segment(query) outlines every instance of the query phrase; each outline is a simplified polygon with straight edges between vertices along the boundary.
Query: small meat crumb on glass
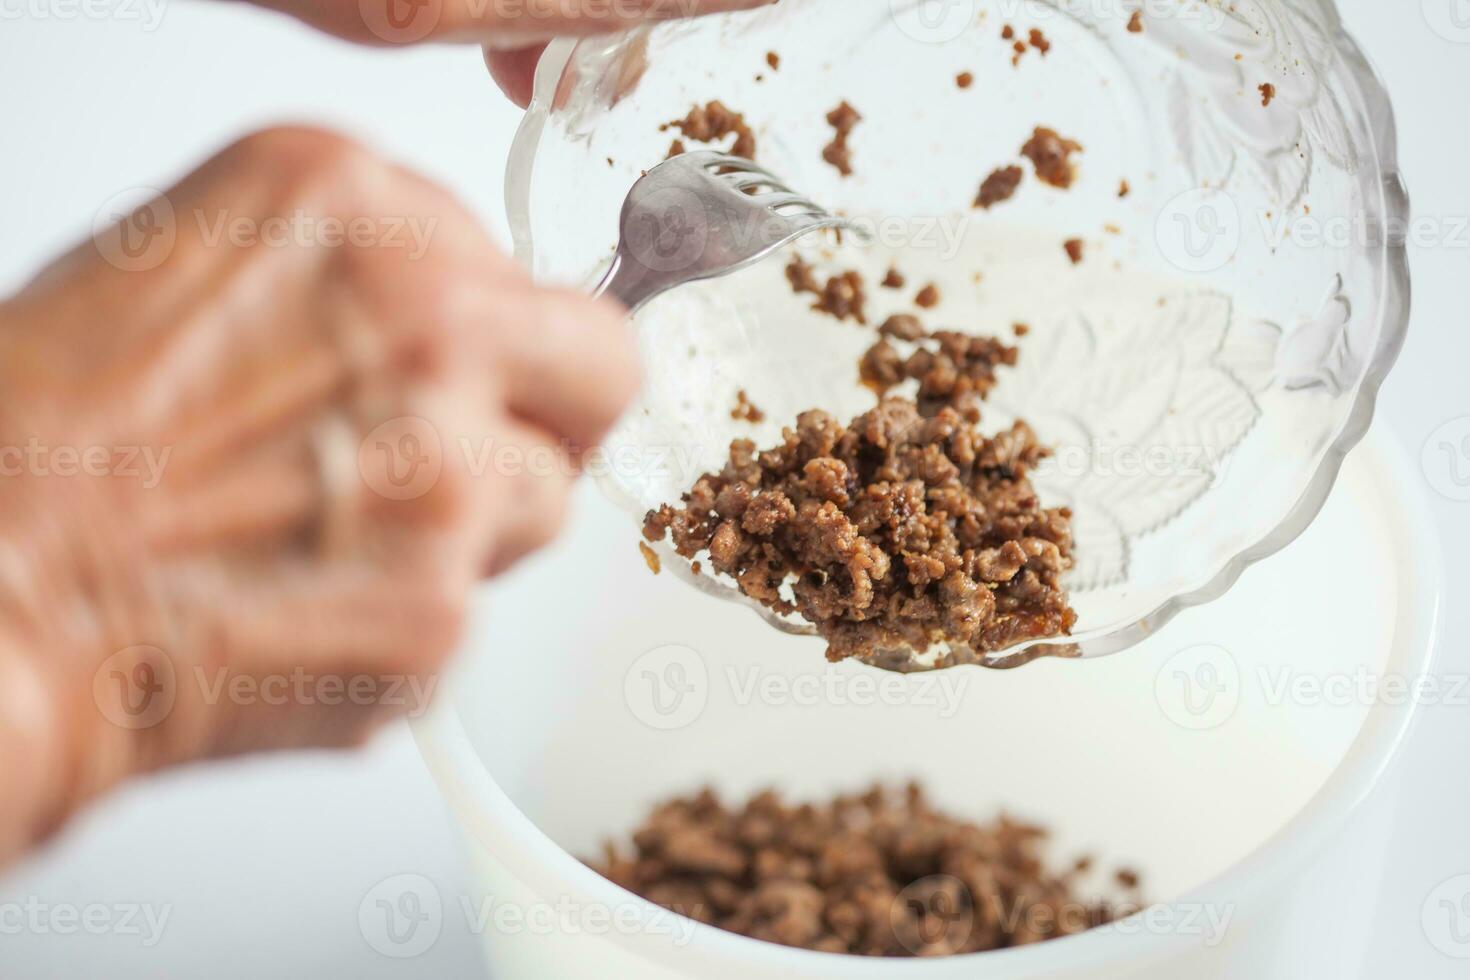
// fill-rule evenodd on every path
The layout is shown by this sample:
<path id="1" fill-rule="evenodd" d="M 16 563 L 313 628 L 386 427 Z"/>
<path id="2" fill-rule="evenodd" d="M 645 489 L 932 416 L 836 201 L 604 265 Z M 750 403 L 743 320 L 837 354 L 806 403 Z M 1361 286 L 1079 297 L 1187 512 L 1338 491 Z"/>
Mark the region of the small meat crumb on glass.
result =
<path id="1" fill-rule="evenodd" d="M 658 555 L 648 544 L 643 541 L 639 541 L 638 546 L 641 554 L 647 566 L 654 575 L 658 575 L 661 571 L 661 562 Z"/>
<path id="2" fill-rule="evenodd" d="M 740 389 L 736 396 L 736 404 L 732 409 L 730 414 L 732 419 L 750 422 L 754 424 L 763 421 L 766 417 L 764 411 L 751 402 L 746 389 Z"/>
<path id="3" fill-rule="evenodd" d="M 843 177 L 851 176 L 853 169 L 851 163 L 851 151 L 848 144 L 849 136 L 862 118 L 861 114 L 845 100 L 839 106 L 828 113 L 826 117 L 827 121 L 835 130 L 834 138 L 822 151 L 823 160 L 836 168 Z"/>
<path id="4" fill-rule="evenodd" d="M 1031 137 L 1022 147 L 1021 154 L 1032 162 L 1038 178 L 1049 185 L 1063 189 L 1069 188 L 1075 180 L 1075 166 L 1071 161 L 1071 155 L 1082 151 L 1083 147 L 1076 141 L 1062 137 L 1056 131 L 1046 127 L 1036 127 Z"/>
<path id="5" fill-rule="evenodd" d="M 1024 172 L 1021 167 L 1012 165 L 998 168 L 984 179 L 974 202 L 975 207 L 987 209 L 1012 197 L 1023 180 Z"/>
<path id="6" fill-rule="evenodd" d="M 734 134 L 735 138 L 728 150 L 732 155 L 754 160 L 756 153 L 756 137 L 742 114 L 731 109 L 718 99 L 701 106 L 694 106 L 684 119 L 672 121 L 661 126 L 660 131 L 677 129 L 685 140 L 709 144 Z M 675 140 L 669 154 L 670 159 L 685 152 L 684 140 Z"/>

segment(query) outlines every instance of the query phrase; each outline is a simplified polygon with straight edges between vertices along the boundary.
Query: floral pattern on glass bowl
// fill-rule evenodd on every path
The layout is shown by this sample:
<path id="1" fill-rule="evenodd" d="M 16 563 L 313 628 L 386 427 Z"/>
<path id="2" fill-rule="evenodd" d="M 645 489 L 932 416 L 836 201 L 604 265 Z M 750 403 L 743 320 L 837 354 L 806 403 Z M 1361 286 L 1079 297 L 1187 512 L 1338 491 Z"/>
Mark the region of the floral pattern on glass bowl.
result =
<path id="1" fill-rule="evenodd" d="M 618 211 L 629 184 L 666 154 L 672 134 L 659 127 L 714 98 L 744 112 L 757 133 L 757 160 L 828 207 L 878 221 L 897 217 L 916 266 L 959 300 L 933 311 L 938 325 L 1001 334 L 1017 319 L 1033 326 L 985 411 L 988 429 L 1024 417 L 1057 453 L 1034 477 L 1044 503 L 1073 507 L 1078 545 L 1069 584 L 1080 619 L 1073 635 L 979 658 L 996 667 L 1044 656 L 1115 653 L 1155 631 L 1182 609 L 1222 594 L 1247 566 L 1293 541 L 1319 511 L 1345 455 L 1366 432 L 1378 386 L 1396 358 L 1408 317 L 1408 271 L 1400 229 L 1409 208 L 1397 168 L 1393 118 L 1383 89 L 1326 0 L 1163 0 L 1143 6 L 1141 32 L 1127 29 L 1133 4 L 959 2 L 940 20 L 921 17 L 922 0 L 786 0 L 773 7 L 550 46 L 507 172 L 508 207 L 517 253 L 540 280 L 585 286 L 596 281 L 614 249 Z M 718 467 L 731 437 L 773 441 L 798 411 L 818 405 L 840 416 L 860 411 L 873 397 L 856 383 L 855 357 L 872 335 L 811 316 L 787 295 L 791 313 L 756 315 L 781 280 L 779 263 L 737 286 L 679 297 L 639 318 L 648 382 L 642 403 L 612 436 L 602 484 L 634 514 L 677 498 L 699 472 Z M 1027 176 L 1017 197 L 988 212 L 969 208 L 980 180 L 995 167 L 1020 163 L 1019 146 L 1039 124 L 1082 142 L 1077 183 L 1063 192 Z M 864 115 L 852 139 L 855 174 L 845 179 L 821 160 L 826 111 L 846 99 Z M 1030 243 L 1083 237 L 1088 249 L 1081 265 L 1006 262 L 1005 235 Z M 756 429 L 728 418 L 737 387 L 748 388 L 771 419 Z M 939 253 L 967 235 L 990 260 L 970 271 Z M 729 584 L 672 560 L 665 565 L 711 594 L 740 599 Z M 1036 27 L 1050 44 L 1016 59 L 1000 31 L 1008 22 L 1023 39 Z M 846 249 L 814 261 L 874 269 L 881 257 Z M 783 630 L 809 633 L 808 625 L 759 611 Z"/>

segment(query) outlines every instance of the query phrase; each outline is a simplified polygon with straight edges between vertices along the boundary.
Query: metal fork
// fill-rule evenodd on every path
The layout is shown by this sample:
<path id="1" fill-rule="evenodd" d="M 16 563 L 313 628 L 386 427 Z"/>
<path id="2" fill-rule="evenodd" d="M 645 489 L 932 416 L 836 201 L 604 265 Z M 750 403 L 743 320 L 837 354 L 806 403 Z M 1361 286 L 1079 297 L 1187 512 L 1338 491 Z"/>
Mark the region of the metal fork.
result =
<path id="1" fill-rule="evenodd" d="M 842 229 L 863 238 L 863 230 L 798 193 L 750 160 L 714 151 L 697 151 L 680 155 L 655 166 L 631 187 L 620 216 L 620 241 L 611 266 L 594 294 L 617 297 L 632 313 L 663 292 L 690 282 L 722 276 L 751 265 L 806 234 L 822 229 Z"/>

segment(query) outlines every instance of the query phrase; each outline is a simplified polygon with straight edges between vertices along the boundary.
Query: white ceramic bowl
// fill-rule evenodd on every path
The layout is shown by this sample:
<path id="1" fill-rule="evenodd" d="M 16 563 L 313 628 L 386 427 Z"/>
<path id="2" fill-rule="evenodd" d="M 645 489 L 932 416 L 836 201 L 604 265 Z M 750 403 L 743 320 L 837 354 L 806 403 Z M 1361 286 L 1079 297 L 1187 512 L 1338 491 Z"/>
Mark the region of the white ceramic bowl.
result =
<path id="1" fill-rule="evenodd" d="M 967 669 L 904 677 L 852 664 L 825 666 L 806 640 L 775 633 L 743 610 L 646 571 L 615 508 L 590 492 L 567 539 L 486 594 L 461 672 L 443 686 L 437 710 L 416 729 L 424 754 L 466 832 L 481 889 L 467 907 L 509 909 L 513 915 L 491 920 L 482 938 L 496 980 L 661 980 L 1073 978 L 1291 978 L 1352 975 L 1374 917 L 1376 888 L 1391 821 L 1392 762 L 1417 708 L 1414 698 L 1341 696 L 1343 684 L 1415 678 L 1429 671 L 1439 597 L 1439 560 L 1404 458 L 1372 440 L 1352 457 L 1319 522 L 1273 562 L 1252 572 L 1224 599 L 1181 618 L 1125 655 L 1084 661 L 1047 660 L 1008 673 Z M 1053 826 L 1058 860 L 1084 850 L 1140 869 L 1156 908 L 1112 927 L 1024 948 L 945 959 L 871 961 L 788 949 L 693 925 L 645 903 L 578 863 L 606 837 L 625 834 L 657 799 L 711 782 L 733 798 L 769 784 L 802 798 L 909 776 L 923 779 L 941 806 L 982 819 L 1001 809 Z M 1338 694 L 1312 696 L 1314 680 Z"/>

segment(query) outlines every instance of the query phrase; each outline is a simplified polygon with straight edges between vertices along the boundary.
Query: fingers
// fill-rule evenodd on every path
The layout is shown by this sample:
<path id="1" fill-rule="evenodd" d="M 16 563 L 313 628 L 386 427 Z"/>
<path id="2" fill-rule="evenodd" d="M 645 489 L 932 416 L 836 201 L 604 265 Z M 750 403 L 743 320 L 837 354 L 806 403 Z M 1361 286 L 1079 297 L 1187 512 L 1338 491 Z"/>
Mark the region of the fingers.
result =
<path id="1" fill-rule="evenodd" d="M 537 44 L 526 47 L 504 50 L 486 48 L 484 54 L 486 65 L 493 79 L 511 101 L 522 109 L 528 107 L 533 96 L 535 72 L 541 56 L 546 48 L 546 44 Z"/>
<path id="2" fill-rule="evenodd" d="M 349 40 L 376 45 L 401 45 L 430 40 L 472 41 L 508 49 L 542 43 L 558 36 L 599 34 L 624 30 L 652 21 L 747 9 L 768 5 L 777 0 L 625 0 L 616 3 L 567 0 L 519 0 L 513 3 L 486 3 L 481 0 L 374 0 L 322 2 L 318 0 L 256 0 L 260 5 L 292 15 L 321 30 Z"/>
<path id="3" fill-rule="evenodd" d="M 157 553 L 164 556 L 236 548 L 263 550 L 279 544 L 282 538 L 299 538 L 321 510 L 323 496 L 311 449 L 302 439 L 251 452 L 215 470 L 190 476 L 174 471 L 144 499 L 141 509 L 144 537 Z"/>
<path id="4" fill-rule="evenodd" d="M 495 352 L 510 408 L 518 416 L 566 439 L 575 451 L 596 446 L 633 399 L 639 383 L 636 342 L 622 311 L 611 303 L 591 301 L 579 294 L 553 290 L 536 290 L 505 296 L 503 313 L 512 327 L 497 333 Z"/>
<path id="5" fill-rule="evenodd" d="M 495 493 L 486 495 L 496 512 L 491 516 L 498 530 L 482 562 L 482 574 L 488 577 L 499 575 L 554 540 L 563 527 L 575 478 L 575 463 L 555 437 L 534 427 L 515 425 L 508 429 L 492 462 Z"/>
<path id="6" fill-rule="evenodd" d="M 195 597 L 215 608 L 205 634 L 216 670 L 206 671 L 188 693 L 214 701 L 195 709 L 210 717 L 208 754 L 218 756 L 248 751 L 316 745 L 346 746 L 358 743 L 380 723 L 399 714 L 422 712 L 433 693 L 435 674 L 459 640 L 470 581 L 384 573 L 381 569 L 349 565 L 327 567 L 302 564 L 269 570 L 269 574 L 235 578 L 222 593 Z"/>

